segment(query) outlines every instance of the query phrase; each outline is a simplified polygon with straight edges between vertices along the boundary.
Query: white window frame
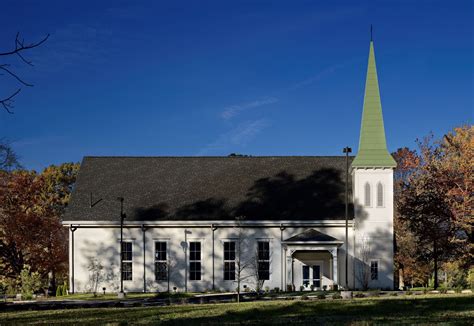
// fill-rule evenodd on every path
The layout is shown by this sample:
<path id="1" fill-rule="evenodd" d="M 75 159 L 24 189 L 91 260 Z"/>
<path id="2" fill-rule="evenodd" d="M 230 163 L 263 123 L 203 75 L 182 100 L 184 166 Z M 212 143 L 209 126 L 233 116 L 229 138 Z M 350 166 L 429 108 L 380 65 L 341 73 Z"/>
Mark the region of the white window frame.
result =
<path id="1" fill-rule="evenodd" d="M 372 207 L 372 187 L 370 183 L 369 182 L 365 182 L 363 187 L 364 201 L 364 207 Z M 368 187 L 368 192 L 367 189 L 367 185 Z"/>
<path id="2" fill-rule="evenodd" d="M 379 208 L 383 208 L 385 205 L 385 188 L 382 182 L 379 181 L 376 186 L 376 206 Z M 379 205 L 380 196 L 381 195 L 381 205 Z M 379 192 L 379 187 L 381 187 L 381 194 Z"/>
<path id="3" fill-rule="evenodd" d="M 119 241 L 119 245 L 122 246 L 127 243 L 130 243 L 131 245 L 131 249 L 130 251 L 131 255 L 131 259 L 129 260 L 122 259 L 124 252 L 122 247 L 121 250 L 122 248 L 121 252 L 122 256 L 120 257 L 121 259 L 121 269 L 122 277 L 123 281 L 130 282 L 128 281 L 133 281 L 133 253 L 134 241 L 132 240 L 123 240 L 121 244 Z M 123 277 L 124 273 L 124 264 L 130 264 L 131 268 L 130 270 L 131 278 L 129 279 L 125 279 L 127 278 Z"/>
<path id="4" fill-rule="evenodd" d="M 154 272 L 155 277 L 155 281 L 158 282 L 168 281 L 169 277 L 169 250 L 169 242 L 168 240 L 160 239 L 154 239 L 154 246 L 153 250 L 154 256 L 155 274 Z M 165 243 L 166 247 L 165 254 L 166 256 L 164 260 L 162 259 L 158 260 L 156 254 L 156 247 L 157 243 Z M 156 271 L 157 263 L 165 263 L 166 265 L 166 278 L 164 279 L 157 279 L 157 275 Z"/>
<path id="5" fill-rule="evenodd" d="M 223 248 L 223 280 L 226 281 L 235 281 L 236 276 L 235 273 L 236 268 L 237 252 L 237 244 L 235 240 L 232 239 L 222 240 Z M 225 247 L 226 243 L 230 243 L 229 244 L 233 243 L 234 245 L 234 259 L 226 259 L 225 254 L 226 252 Z M 226 263 L 233 263 L 234 265 L 234 272 L 233 279 L 226 279 L 226 268 L 225 270 Z"/>
<path id="6" fill-rule="evenodd" d="M 188 279 L 191 281 L 202 281 L 203 279 L 203 270 L 202 261 L 203 243 L 204 242 L 199 239 L 193 239 L 188 241 L 189 247 L 189 251 L 188 256 L 189 254 L 189 259 L 188 274 L 189 272 Z M 199 260 L 196 259 L 192 260 L 191 257 L 191 243 L 200 243 L 199 248 L 200 246 L 199 253 Z M 192 279 L 191 276 L 191 264 L 193 263 L 199 263 L 200 265 L 199 275 L 199 279 Z"/>
<path id="7" fill-rule="evenodd" d="M 268 262 L 268 280 L 264 280 L 267 281 L 271 281 L 271 275 L 272 277 L 271 268 L 271 263 L 272 251 L 272 247 L 271 243 L 272 243 L 271 239 L 256 239 L 257 243 L 257 267 L 260 262 Z M 258 255 L 259 253 L 259 243 L 261 242 L 268 243 L 268 259 L 260 259 Z"/>

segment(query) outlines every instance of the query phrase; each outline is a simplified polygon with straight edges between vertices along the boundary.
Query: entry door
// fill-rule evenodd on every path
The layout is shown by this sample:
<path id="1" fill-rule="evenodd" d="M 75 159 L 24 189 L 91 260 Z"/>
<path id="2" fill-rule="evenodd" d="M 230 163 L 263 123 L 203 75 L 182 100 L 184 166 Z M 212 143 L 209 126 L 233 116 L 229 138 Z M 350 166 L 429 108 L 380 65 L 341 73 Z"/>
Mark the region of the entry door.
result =
<path id="1" fill-rule="evenodd" d="M 302 273 L 303 285 L 307 288 L 309 288 L 311 284 L 316 288 L 321 288 L 321 265 L 317 264 L 318 265 L 307 266 L 309 265 L 303 265 L 302 268 Z"/>
<path id="2" fill-rule="evenodd" d="M 312 284 L 317 288 L 321 288 L 321 265 L 313 265 L 312 268 Z"/>

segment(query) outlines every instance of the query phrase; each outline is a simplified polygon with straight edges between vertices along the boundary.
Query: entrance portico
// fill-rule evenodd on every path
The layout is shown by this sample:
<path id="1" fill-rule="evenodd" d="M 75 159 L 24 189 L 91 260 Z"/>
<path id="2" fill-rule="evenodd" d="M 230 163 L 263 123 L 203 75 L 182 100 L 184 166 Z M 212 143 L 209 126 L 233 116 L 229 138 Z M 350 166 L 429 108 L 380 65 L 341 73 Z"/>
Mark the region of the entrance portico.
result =
<path id="1" fill-rule="evenodd" d="M 283 241 L 286 256 L 285 273 L 287 285 L 291 285 L 296 290 L 305 290 L 331 288 L 338 283 L 338 249 L 344 242 L 315 230 L 311 229 Z"/>

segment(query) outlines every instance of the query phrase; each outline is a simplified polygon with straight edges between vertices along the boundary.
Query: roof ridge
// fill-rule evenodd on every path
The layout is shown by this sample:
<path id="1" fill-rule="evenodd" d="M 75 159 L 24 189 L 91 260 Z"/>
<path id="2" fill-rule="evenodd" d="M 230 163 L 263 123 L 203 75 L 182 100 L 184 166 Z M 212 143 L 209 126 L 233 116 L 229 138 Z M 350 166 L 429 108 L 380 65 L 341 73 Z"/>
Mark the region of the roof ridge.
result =
<path id="1" fill-rule="evenodd" d="M 91 155 L 86 155 L 82 158 L 227 158 L 231 159 L 252 158 L 345 158 L 345 155 L 270 155 L 266 156 L 266 155 L 260 156 L 262 155 L 250 156 L 165 156 L 111 156 L 107 155 L 103 156 Z M 353 155 L 348 157 L 354 157 Z"/>

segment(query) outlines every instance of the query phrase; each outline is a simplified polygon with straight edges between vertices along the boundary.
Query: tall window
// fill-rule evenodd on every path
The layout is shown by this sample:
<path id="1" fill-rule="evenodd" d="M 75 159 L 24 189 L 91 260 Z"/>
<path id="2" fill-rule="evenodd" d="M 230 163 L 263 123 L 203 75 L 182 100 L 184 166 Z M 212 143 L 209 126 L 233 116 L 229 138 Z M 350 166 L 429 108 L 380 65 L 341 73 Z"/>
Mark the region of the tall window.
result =
<path id="1" fill-rule="evenodd" d="M 376 260 L 372 260 L 370 264 L 371 278 L 371 280 L 378 280 L 378 261 Z"/>
<path id="2" fill-rule="evenodd" d="M 123 241 L 122 244 L 122 279 L 125 280 L 132 280 L 132 256 L 133 258 L 132 251 L 132 242 L 130 241 Z"/>
<path id="3" fill-rule="evenodd" d="M 270 251 L 269 247 L 270 243 L 267 241 L 259 241 L 258 244 L 258 253 L 257 251 L 258 257 L 257 256 L 258 262 L 258 274 L 259 280 L 269 280 L 270 278 Z"/>
<path id="4" fill-rule="evenodd" d="M 369 183 L 367 182 L 364 187 L 364 205 L 367 206 L 371 206 L 371 188 Z"/>
<path id="5" fill-rule="evenodd" d="M 190 262 L 189 269 L 190 274 L 189 277 L 190 280 L 201 280 L 201 243 L 199 242 L 190 242 L 190 246 L 189 259 Z"/>
<path id="6" fill-rule="evenodd" d="M 168 278 L 167 254 L 167 243 L 165 242 L 164 242 L 159 241 L 155 242 L 155 279 L 156 281 L 160 281 L 167 280 Z"/>
<path id="7" fill-rule="evenodd" d="M 224 280 L 235 280 L 235 270 L 236 248 L 235 243 L 236 242 L 233 241 L 229 242 L 224 242 Z"/>
<path id="8" fill-rule="evenodd" d="M 383 187 L 382 183 L 379 182 L 377 185 L 377 206 L 379 207 L 383 207 L 384 205 L 384 194 Z"/>

